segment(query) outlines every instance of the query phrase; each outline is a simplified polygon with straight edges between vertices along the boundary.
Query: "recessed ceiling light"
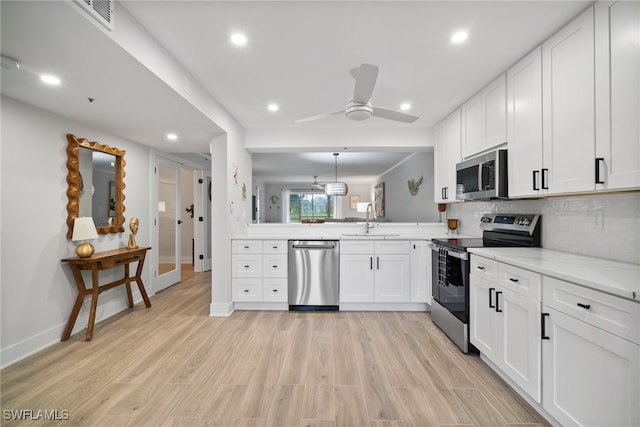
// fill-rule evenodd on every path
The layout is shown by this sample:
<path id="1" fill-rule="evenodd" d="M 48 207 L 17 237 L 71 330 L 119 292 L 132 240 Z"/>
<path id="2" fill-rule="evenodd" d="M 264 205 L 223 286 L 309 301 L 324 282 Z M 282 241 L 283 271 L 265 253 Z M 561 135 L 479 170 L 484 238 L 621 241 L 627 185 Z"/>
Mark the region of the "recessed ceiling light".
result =
<path id="1" fill-rule="evenodd" d="M 467 40 L 468 36 L 468 32 L 464 31 L 459 31 L 455 33 L 454 33 L 451 38 L 451 42 L 456 43 L 461 43 Z"/>
<path id="2" fill-rule="evenodd" d="M 247 44 L 247 38 L 244 34 L 240 33 L 235 33 L 231 35 L 231 42 L 235 45 L 239 46 L 243 46 Z"/>
<path id="3" fill-rule="evenodd" d="M 171 141 L 177 140 L 178 137 L 177 134 L 172 133 L 168 133 L 166 136 L 166 138 L 169 140 L 173 140 Z"/>
<path id="4" fill-rule="evenodd" d="M 272 112 L 275 112 L 279 110 L 279 106 L 277 104 L 273 103 L 272 103 L 267 106 L 268 110 Z"/>
<path id="5" fill-rule="evenodd" d="M 404 103 L 400 105 L 400 109 L 404 111 L 411 109 L 411 104 L 409 103 Z"/>
<path id="6" fill-rule="evenodd" d="M 42 81 L 47 84 L 56 86 L 61 84 L 61 80 L 57 77 L 50 75 L 45 74 L 40 76 L 41 81 Z"/>

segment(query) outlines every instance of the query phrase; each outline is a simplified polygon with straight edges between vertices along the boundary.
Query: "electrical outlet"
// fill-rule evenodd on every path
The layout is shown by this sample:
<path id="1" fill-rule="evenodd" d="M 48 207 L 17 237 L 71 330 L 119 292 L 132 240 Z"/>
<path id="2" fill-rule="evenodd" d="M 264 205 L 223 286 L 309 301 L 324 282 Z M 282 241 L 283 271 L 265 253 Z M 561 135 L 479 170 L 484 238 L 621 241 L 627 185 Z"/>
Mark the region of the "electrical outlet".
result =
<path id="1" fill-rule="evenodd" d="M 592 230 L 602 230 L 604 229 L 603 218 L 604 214 L 603 211 L 595 211 L 591 213 L 592 223 Z"/>

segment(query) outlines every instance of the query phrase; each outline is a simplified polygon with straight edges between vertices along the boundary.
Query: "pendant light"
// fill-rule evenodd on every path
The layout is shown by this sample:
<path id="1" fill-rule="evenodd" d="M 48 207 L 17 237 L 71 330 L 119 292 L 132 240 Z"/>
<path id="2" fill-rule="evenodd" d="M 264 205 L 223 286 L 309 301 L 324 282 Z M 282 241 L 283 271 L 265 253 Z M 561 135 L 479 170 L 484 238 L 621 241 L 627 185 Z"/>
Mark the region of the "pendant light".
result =
<path id="1" fill-rule="evenodd" d="M 342 182 L 338 182 L 337 165 L 337 160 L 339 153 L 333 153 L 335 160 L 335 182 L 325 184 L 325 192 L 327 195 L 342 196 L 346 195 L 348 191 L 348 187 L 346 183 Z"/>

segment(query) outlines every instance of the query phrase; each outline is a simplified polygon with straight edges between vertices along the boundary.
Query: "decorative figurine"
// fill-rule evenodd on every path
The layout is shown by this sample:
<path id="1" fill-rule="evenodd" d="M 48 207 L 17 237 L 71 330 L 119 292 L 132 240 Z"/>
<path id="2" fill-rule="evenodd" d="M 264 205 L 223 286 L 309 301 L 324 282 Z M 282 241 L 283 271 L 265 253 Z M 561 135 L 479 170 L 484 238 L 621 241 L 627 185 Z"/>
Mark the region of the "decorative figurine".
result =
<path id="1" fill-rule="evenodd" d="M 128 244 L 127 248 L 138 248 L 137 244 L 135 240 L 135 236 L 137 233 L 139 225 L 139 219 L 136 217 L 132 217 L 130 221 L 130 225 L 129 225 L 131 232 L 129 236 Z"/>

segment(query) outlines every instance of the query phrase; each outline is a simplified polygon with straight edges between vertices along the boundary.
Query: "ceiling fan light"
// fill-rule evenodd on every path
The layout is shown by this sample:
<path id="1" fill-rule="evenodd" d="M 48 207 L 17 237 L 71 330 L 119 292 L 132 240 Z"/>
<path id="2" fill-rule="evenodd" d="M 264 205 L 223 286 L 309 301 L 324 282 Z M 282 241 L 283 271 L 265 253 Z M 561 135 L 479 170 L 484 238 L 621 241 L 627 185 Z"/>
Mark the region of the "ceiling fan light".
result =
<path id="1" fill-rule="evenodd" d="M 371 117 L 373 110 L 369 103 L 365 104 L 360 104 L 352 102 L 347 106 L 345 112 L 345 116 L 352 120 L 358 121 L 362 121 L 367 119 Z"/>
<path id="2" fill-rule="evenodd" d="M 330 195 L 338 196 L 342 196 L 346 195 L 348 191 L 348 187 L 346 183 L 342 182 L 333 182 L 325 184 L 325 194 Z"/>

